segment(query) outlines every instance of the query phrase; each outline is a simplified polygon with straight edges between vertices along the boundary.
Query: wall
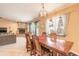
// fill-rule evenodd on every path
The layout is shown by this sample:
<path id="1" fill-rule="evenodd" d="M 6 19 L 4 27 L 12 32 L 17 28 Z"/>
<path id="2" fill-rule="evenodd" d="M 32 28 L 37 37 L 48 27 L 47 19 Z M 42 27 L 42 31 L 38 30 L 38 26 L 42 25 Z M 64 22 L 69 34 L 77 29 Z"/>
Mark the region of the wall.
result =
<path id="1" fill-rule="evenodd" d="M 48 18 L 50 18 L 54 16 L 64 14 L 68 14 L 68 22 L 66 32 L 66 35 L 67 33 L 66 37 L 60 37 L 61 39 L 70 40 L 68 41 L 73 41 L 74 43 L 74 44 L 71 50 L 72 51 L 78 54 L 79 56 L 79 25 L 78 27 L 79 23 L 79 4 L 75 4 L 75 5 L 68 7 L 64 7 L 60 9 L 57 9 L 59 10 L 48 14 Z M 41 33 L 41 32 L 45 31 L 45 27 L 46 23 L 45 24 L 46 20 L 46 19 L 42 17 L 41 19 L 40 17 L 40 20 L 39 25 L 40 23 L 39 27 L 40 35 Z"/>
<path id="2" fill-rule="evenodd" d="M 8 29 L 7 28 L 8 32 L 7 30 L 8 33 L 11 29 L 12 31 L 12 33 L 16 34 L 18 26 L 16 22 L 12 22 L 7 20 L 0 19 L 0 27 L 7 27 Z"/>
<path id="3" fill-rule="evenodd" d="M 65 39 L 75 42 L 74 43 L 72 50 L 74 52 L 78 53 L 79 55 L 79 25 L 78 27 L 79 23 L 79 11 L 73 11 L 70 15 L 69 22 L 67 30 L 67 37 Z"/>

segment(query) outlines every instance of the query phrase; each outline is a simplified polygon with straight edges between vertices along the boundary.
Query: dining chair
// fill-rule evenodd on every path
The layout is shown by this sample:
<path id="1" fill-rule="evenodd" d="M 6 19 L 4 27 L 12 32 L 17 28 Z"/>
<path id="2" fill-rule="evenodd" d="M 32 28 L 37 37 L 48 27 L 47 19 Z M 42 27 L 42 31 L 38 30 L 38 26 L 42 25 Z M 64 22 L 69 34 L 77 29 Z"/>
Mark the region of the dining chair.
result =
<path id="1" fill-rule="evenodd" d="M 25 35 L 26 40 L 26 44 L 27 52 L 30 51 L 31 51 L 32 47 L 32 46 L 29 34 L 27 32 Z"/>
<path id="2" fill-rule="evenodd" d="M 26 44 L 27 52 L 30 52 L 30 55 L 35 55 L 34 45 L 33 42 L 32 38 L 30 38 L 29 33 L 27 33 L 25 34 L 26 40 Z"/>
<path id="3" fill-rule="evenodd" d="M 32 32 L 28 32 L 28 33 L 30 37 L 31 40 L 32 38 L 33 33 Z"/>
<path id="4" fill-rule="evenodd" d="M 53 40 L 55 43 L 57 39 L 57 35 L 54 31 L 52 34 L 51 32 L 49 36 L 52 38 L 53 38 Z"/>
<path id="5" fill-rule="evenodd" d="M 48 55 L 50 54 L 46 53 L 45 52 L 41 47 L 41 43 L 40 45 L 39 38 L 37 36 L 33 36 L 33 39 L 35 47 L 35 52 L 36 54 L 34 55 L 39 56 Z"/>

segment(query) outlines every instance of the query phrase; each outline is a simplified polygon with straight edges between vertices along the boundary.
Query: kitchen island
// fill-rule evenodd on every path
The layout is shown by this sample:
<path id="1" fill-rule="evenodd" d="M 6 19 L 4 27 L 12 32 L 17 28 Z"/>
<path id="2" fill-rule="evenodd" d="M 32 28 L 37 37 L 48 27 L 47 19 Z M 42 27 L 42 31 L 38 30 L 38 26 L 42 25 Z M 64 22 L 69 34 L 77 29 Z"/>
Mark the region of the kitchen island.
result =
<path id="1" fill-rule="evenodd" d="M 12 34 L 2 34 L 4 35 L 0 35 L 0 46 L 6 45 L 9 44 L 16 43 L 16 35 Z"/>

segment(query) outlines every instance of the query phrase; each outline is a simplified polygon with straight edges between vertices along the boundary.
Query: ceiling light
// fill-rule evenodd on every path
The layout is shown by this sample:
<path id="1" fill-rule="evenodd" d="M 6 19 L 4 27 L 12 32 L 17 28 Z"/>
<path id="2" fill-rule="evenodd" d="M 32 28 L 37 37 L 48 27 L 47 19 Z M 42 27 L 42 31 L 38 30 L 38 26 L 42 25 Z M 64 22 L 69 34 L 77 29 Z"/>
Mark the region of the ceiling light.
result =
<path id="1" fill-rule="evenodd" d="M 48 15 L 47 10 L 45 8 L 45 4 L 44 3 L 40 4 L 42 5 L 42 7 L 39 13 L 39 17 L 44 17 L 42 16 L 47 17 Z"/>

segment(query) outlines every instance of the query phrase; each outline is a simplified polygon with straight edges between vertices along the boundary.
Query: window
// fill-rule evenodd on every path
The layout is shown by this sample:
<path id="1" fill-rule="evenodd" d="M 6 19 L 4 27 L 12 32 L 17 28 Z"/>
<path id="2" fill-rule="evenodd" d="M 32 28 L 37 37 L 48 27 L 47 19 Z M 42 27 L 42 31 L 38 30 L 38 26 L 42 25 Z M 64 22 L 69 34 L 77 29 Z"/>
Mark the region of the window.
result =
<path id="1" fill-rule="evenodd" d="M 33 32 L 31 33 L 35 34 L 35 23 L 33 22 L 32 21 L 30 29 L 31 31 L 29 32 Z"/>
<path id="2" fill-rule="evenodd" d="M 67 15 L 63 15 L 59 16 L 56 16 L 51 19 L 48 19 L 46 25 L 46 30 L 47 34 L 50 34 L 51 32 L 55 32 L 59 35 L 64 36 L 65 35 L 65 31 L 67 19 Z"/>
<path id="3" fill-rule="evenodd" d="M 39 28 L 38 27 L 39 25 L 38 20 L 37 22 L 33 22 L 29 23 L 28 28 L 28 32 L 31 32 L 36 35 L 39 35 Z"/>
<path id="4" fill-rule="evenodd" d="M 40 23 L 36 22 L 36 35 L 39 36 L 39 24 Z"/>

